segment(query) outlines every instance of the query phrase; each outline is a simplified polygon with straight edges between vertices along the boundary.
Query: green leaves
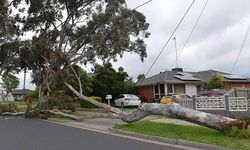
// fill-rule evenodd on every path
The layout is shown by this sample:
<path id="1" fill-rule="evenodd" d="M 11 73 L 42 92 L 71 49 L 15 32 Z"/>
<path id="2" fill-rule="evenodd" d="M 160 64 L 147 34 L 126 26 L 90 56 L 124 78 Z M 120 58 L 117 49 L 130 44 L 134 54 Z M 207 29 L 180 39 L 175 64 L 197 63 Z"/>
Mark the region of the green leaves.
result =
<path id="1" fill-rule="evenodd" d="M 2 81 L 1 85 L 3 89 L 4 88 L 6 91 L 8 96 L 8 92 L 9 94 L 13 89 L 17 88 L 20 83 L 18 78 L 14 75 L 8 72 L 5 72 L 2 76 Z"/>
<path id="2" fill-rule="evenodd" d="M 206 89 L 223 89 L 224 81 L 224 79 L 222 75 L 217 73 L 218 74 L 213 74 L 210 79 L 209 82 L 203 84 L 203 88 Z"/>

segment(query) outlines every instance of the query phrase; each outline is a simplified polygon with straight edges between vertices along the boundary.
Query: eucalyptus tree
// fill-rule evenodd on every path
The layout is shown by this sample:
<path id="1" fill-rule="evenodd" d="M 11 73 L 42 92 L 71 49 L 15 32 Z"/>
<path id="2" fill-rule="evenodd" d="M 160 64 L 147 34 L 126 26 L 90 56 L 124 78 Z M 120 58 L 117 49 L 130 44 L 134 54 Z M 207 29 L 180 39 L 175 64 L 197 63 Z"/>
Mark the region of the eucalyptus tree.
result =
<path id="1" fill-rule="evenodd" d="M 19 27 L 17 23 L 16 25 L 16 20 L 15 16 L 11 15 L 12 13 L 12 6 L 17 3 L 16 2 L 15 0 L 11 1 L 5 0 L 1 0 L 0 3 L 0 74 L 1 76 L 4 71 L 9 71 L 16 70 L 19 56 L 18 53 L 19 46 L 18 41 L 20 33 Z"/>
<path id="2" fill-rule="evenodd" d="M 27 15 L 23 18 L 19 17 L 23 33 L 32 33 L 35 35 L 29 40 L 22 42 L 21 50 L 22 64 L 32 70 L 35 81 L 40 90 L 40 102 L 46 102 L 50 90 L 50 86 L 53 81 L 55 75 L 63 74 L 63 71 L 71 65 L 81 63 L 92 63 L 99 59 L 104 61 L 115 60 L 118 56 L 122 57 L 125 52 L 132 52 L 138 54 L 142 61 L 146 56 L 146 46 L 143 39 L 146 38 L 150 35 L 147 31 L 149 24 L 147 23 L 144 15 L 135 10 L 128 9 L 125 0 L 40 0 L 19 0 L 18 3 L 17 8 L 22 7 L 26 5 L 26 11 Z"/>

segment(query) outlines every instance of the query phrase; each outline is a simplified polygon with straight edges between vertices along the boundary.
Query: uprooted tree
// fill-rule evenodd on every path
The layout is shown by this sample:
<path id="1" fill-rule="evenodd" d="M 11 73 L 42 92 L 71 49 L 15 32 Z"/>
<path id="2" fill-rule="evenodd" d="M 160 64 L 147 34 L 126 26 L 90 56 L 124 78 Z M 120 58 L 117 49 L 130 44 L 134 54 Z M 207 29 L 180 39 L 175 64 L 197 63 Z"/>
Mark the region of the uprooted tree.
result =
<path id="1" fill-rule="evenodd" d="M 126 52 L 133 52 L 140 55 L 142 61 L 146 56 L 146 47 L 144 41 L 149 35 L 147 31 L 148 25 L 143 15 L 135 10 L 128 9 L 125 0 L 52 0 L 5 0 L 6 3 L 7 9 L 17 9 L 20 13 L 9 12 L 10 14 L 4 16 L 6 20 L 11 20 L 7 23 L 22 24 L 19 28 L 22 34 L 33 33 L 32 38 L 23 40 L 18 39 L 17 47 L 19 54 L 19 67 L 32 70 L 35 84 L 39 87 L 39 105 L 46 104 L 49 100 L 49 94 L 51 90 L 51 85 L 54 79 L 61 79 L 63 82 L 69 68 L 73 69 L 72 65 L 83 63 L 83 64 L 95 62 L 96 58 L 105 61 L 116 60 L 117 55 L 121 57 Z M 95 101 L 78 92 L 69 84 L 65 82 L 68 88 L 72 91 L 80 98 L 89 102 L 99 107 L 106 109 L 111 112 L 113 117 L 122 119 L 123 121 L 130 122 L 139 120 L 151 114 L 172 116 L 177 117 L 206 126 L 219 130 L 223 130 L 232 125 L 244 128 L 246 125 L 235 119 L 215 115 L 185 108 L 173 103 L 164 105 L 158 104 L 143 104 L 132 113 L 126 113 L 116 108 Z M 77 119 L 77 118 L 58 111 L 48 110 L 41 110 L 41 112 L 51 113 Z M 8 26 L 5 26 L 7 34 L 8 36 Z"/>

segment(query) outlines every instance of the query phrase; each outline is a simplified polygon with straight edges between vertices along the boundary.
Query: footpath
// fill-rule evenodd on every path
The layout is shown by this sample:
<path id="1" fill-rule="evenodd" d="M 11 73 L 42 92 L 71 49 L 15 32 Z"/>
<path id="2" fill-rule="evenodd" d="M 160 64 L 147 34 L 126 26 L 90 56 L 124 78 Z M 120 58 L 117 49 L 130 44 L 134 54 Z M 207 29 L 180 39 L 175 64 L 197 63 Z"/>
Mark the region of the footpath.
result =
<path id="1" fill-rule="evenodd" d="M 233 149 L 206 144 L 188 141 L 172 139 L 162 138 L 161 137 L 145 135 L 126 131 L 117 130 L 112 128 L 113 126 L 118 125 L 127 124 L 119 119 L 113 119 L 102 117 L 98 116 L 100 117 L 95 117 L 87 119 L 82 120 L 84 121 L 78 122 L 69 120 L 65 120 L 49 119 L 49 121 L 63 125 L 84 129 L 107 134 L 112 134 L 124 136 L 124 138 L 130 138 L 132 137 L 136 139 L 134 140 L 139 140 L 147 142 L 147 141 L 151 141 L 152 143 L 159 144 L 166 143 L 164 144 L 176 145 L 182 147 L 183 149 L 190 150 L 231 150 Z M 145 118 L 142 120 L 147 120 L 164 123 L 172 123 L 181 125 L 198 126 L 198 125 L 185 121 L 177 119 L 167 118 L 160 116 L 149 116 Z M 89 115 L 93 115 L 92 111 Z"/>

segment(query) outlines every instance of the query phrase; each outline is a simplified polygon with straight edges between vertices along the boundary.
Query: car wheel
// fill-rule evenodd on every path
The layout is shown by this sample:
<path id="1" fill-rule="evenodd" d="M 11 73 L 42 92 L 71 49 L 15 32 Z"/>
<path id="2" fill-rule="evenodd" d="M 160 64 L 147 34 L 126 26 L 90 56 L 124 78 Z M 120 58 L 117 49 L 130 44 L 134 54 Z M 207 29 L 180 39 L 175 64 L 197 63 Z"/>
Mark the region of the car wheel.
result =
<path id="1" fill-rule="evenodd" d="M 123 109 L 124 107 L 124 103 L 122 101 L 121 106 Z"/>

